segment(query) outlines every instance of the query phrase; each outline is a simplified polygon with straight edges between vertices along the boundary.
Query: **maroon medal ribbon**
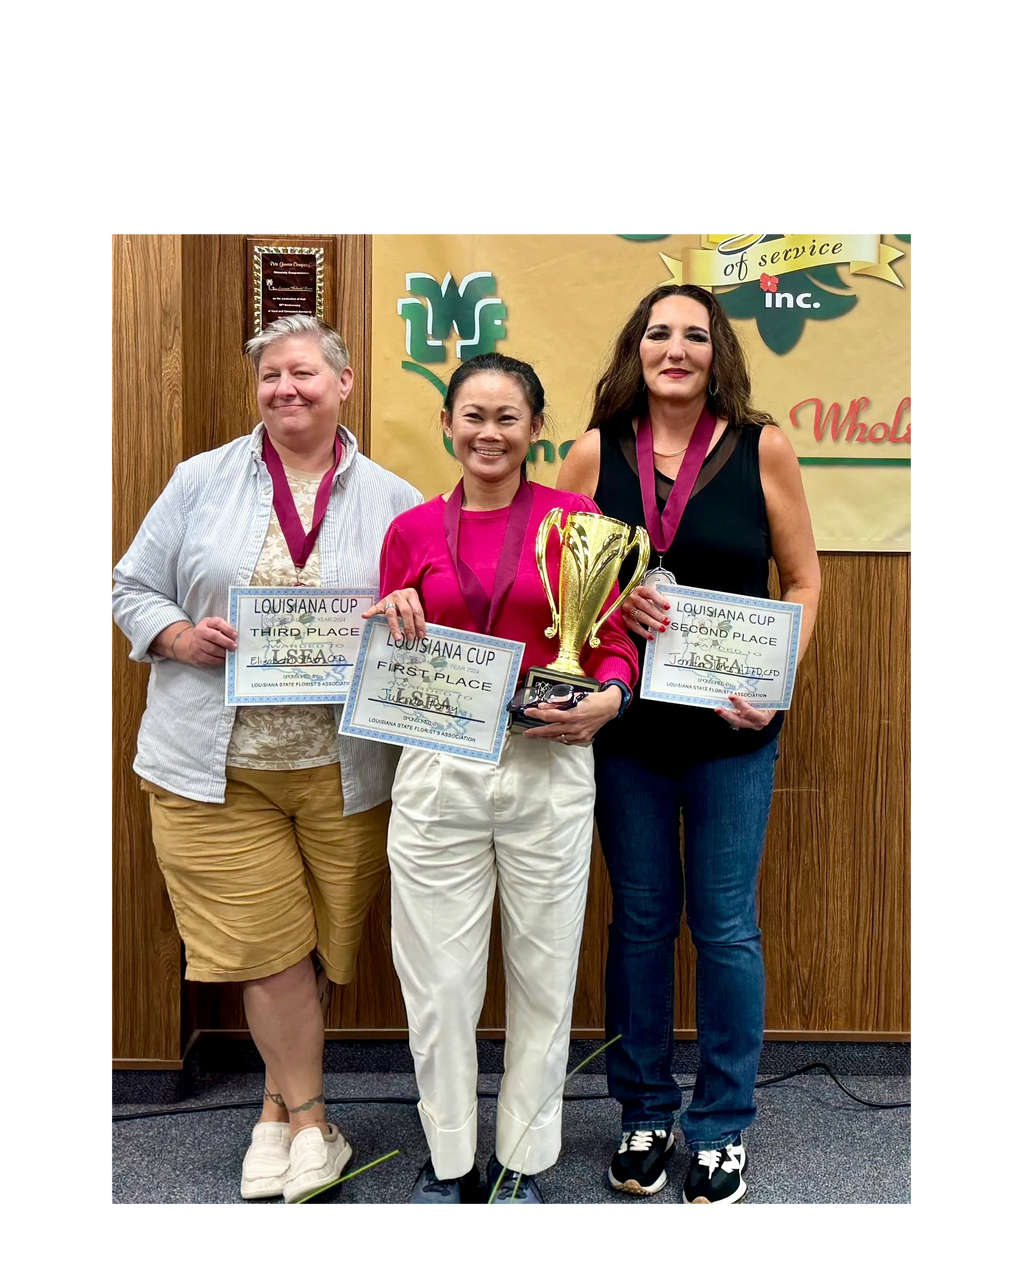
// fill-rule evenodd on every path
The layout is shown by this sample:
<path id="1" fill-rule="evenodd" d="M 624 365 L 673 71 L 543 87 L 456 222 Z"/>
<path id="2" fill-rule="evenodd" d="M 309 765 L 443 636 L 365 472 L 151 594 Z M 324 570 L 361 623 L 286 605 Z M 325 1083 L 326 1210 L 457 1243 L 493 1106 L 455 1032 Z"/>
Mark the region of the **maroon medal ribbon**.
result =
<path id="1" fill-rule="evenodd" d="M 705 405 L 696 424 L 677 476 L 662 513 L 658 511 L 656 496 L 652 427 L 648 416 L 642 418 L 637 425 L 636 438 L 637 461 L 646 527 L 653 547 L 660 558 L 672 544 L 680 522 L 712 440 L 716 419 Z"/>
<path id="2" fill-rule="evenodd" d="M 533 501 L 532 487 L 526 479 L 522 478 L 512 502 L 496 570 L 492 597 L 488 597 L 479 577 L 459 555 L 459 532 L 463 499 L 463 485 L 461 480 L 449 496 L 444 509 L 444 533 L 462 596 L 479 632 L 489 634 L 500 607 L 516 578 Z"/>
<path id="3" fill-rule="evenodd" d="M 296 569 L 300 570 L 304 568 L 315 545 L 329 501 L 333 479 L 344 452 L 340 434 L 335 437 L 333 465 L 323 475 L 316 494 L 311 525 L 308 533 L 304 530 L 281 459 L 268 436 L 264 434 L 262 455 L 273 484 L 273 507 Z"/>

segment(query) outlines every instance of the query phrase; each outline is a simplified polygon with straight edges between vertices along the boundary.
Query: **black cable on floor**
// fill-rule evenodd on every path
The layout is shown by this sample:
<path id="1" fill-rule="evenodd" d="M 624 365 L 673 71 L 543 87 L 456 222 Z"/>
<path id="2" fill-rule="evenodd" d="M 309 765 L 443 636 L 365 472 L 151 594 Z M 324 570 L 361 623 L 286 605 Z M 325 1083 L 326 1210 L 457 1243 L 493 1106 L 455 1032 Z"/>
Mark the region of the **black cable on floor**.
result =
<path id="1" fill-rule="evenodd" d="M 891 1108 L 907 1108 L 911 1107 L 911 1102 L 883 1102 L 869 1101 L 857 1096 L 844 1086 L 825 1062 L 813 1062 L 801 1068 L 773 1078 L 758 1081 L 755 1086 L 758 1088 L 778 1083 L 815 1069 L 823 1069 L 841 1091 L 862 1105 L 880 1109 Z"/>
<path id="2" fill-rule="evenodd" d="M 782 1075 L 756 1082 L 755 1088 L 759 1088 L 776 1084 L 817 1069 L 823 1070 L 842 1092 L 858 1103 L 871 1108 L 886 1109 L 911 1107 L 911 1102 L 883 1102 L 869 1101 L 857 1096 L 844 1086 L 826 1063 L 814 1062 Z M 195 1107 L 175 1107 L 131 1114 L 113 1115 L 113 1122 L 135 1121 L 157 1117 L 212 1112 L 231 1109 L 249 1108 L 262 1109 L 263 1101 L 259 1100 L 233 1102 Z M 366 1098 L 352 1097 L 326 1098 L 325 1105 L 358 1104 L 387 1104 L 417 1105 L 419 1098 L 390 1096 Z M 562 1099 L 567 1102 L 611 1099 L 608 1093 L 595 1094 L 566 1094 Z M 496 1099 L 498 1094 L 494 1092 L 480 1092 L 476 1095 L 482 1099 Z"/>

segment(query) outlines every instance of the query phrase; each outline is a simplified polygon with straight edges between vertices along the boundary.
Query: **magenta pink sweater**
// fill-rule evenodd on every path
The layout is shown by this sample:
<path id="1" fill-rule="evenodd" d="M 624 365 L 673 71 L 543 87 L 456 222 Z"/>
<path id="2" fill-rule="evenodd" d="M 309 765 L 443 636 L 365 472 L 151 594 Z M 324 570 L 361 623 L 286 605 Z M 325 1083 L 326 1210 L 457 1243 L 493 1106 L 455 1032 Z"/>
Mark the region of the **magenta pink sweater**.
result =
<path id="1" fill-rule="evenodd" d="M 428 622 L 473 631 L 477 630 L 462 596 L 444 535 L 444 499 L 437 497 L 398 516 L 390 526 L 382 547 L 380 569 L 380 596 L 407 586 L 418 590 Z M 593 501 L 579 494 L 558 491 L 533 482 L 533 503 L 517 575 L 493 623 L 491 635 L 525 643 L 520 682 L 530 667 L 546 665 L 557 655 L 557 639 L 547 639 L 542 632 L 551 622 L 550 608 L 536 566 L 534 543 L 543 518 L 552 507 L 561 506 L 566 514 L 572 511 L 600 513 Z M 477 574 L 488 595 L 493 592 L 497 562 L 511 506 L 500 510 L 477 512 L 462 510 L 459 534 L 461 556 Z M 620 679 L 634 690 L 638 676 L 638 650 L 628 636 L 619 609 L 599 630 L 600 647 L 592 650 L 585 641 L 580 663 L 585 673 L 600 681 Z M 552 589 L 557 596 L 560 549 L 556 531 L 548 539 L 547 562 Z M 618 594 L 617 583 L 607 603 L 611 604 Z"/>

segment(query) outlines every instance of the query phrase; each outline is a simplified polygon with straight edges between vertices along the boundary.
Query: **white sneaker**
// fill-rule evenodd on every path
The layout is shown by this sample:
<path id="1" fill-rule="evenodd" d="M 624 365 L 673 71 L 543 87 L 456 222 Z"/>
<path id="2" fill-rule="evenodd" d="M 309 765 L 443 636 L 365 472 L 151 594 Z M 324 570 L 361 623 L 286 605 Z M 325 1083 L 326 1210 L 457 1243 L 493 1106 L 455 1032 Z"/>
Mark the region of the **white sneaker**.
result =
<path id="1" fill-rule="evenodd" d="M 282 1196 L 289 1168 L 290 1137 L 288 1122 L 262 1122 L 255 1125 L 252 1132 L 252 1140 L 243 1160 L 241 1183 L 241 1198 L 254 1199 Z"/>
<path id="2" fill-rule="evenodd" d="M 291 1143 L 289 1156 L 290 1162 L 288 1174 L 284 1186 L 284 1201 L 289 1204 L 298 1202 L 324 1189 L 338 1180 L 352 1155 L 352 1148 L 334 1124 L 329 1124 L 329 1135 L 325 1137 L 317 1126 L 304 1128 L 296 1134 Z"/>

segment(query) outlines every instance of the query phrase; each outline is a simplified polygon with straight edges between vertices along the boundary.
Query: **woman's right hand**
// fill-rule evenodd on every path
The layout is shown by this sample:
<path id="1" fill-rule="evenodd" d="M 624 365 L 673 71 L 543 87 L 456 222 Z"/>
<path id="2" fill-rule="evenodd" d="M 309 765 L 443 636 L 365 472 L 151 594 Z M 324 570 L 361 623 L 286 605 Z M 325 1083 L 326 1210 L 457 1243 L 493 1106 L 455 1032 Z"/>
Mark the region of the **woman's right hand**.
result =
<path id="1" fill-rule="evenodd" d="M 407 637 L 420 639 L 426 636 L 426 617 L 417 591 L 413 588 L 402 588 L 381 597 L 379 601 L 362 615 L 363 620 L 381 613 L 385 615 L 393 638 L 397 640 Z M 400 617 L 402 626 L 398 626 Z"/>
<path id="2" fill-rule="evenodd" d="M 668 601 L 654 586 L 640 585 L 628 597 L 621 608 L 627 629 L 636 633 L 648 640 L 652 640 L 655 634 L 665 631 L 668 625 L 667 611 L 671 608 Z"/>
<path id="3" fill-rule="evenodd" d="M 205 617 L 193 626 L 181 630 L 169 629 L 174 634 L 168 637 L 165 656 L 173 660 L 196 666 L 218 665 L 224 662 L 227 651 L 237 649 L 237 632 L 227 620 L 217 617 Z"/>

